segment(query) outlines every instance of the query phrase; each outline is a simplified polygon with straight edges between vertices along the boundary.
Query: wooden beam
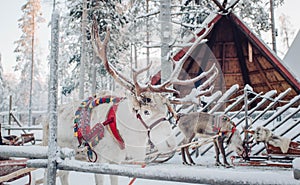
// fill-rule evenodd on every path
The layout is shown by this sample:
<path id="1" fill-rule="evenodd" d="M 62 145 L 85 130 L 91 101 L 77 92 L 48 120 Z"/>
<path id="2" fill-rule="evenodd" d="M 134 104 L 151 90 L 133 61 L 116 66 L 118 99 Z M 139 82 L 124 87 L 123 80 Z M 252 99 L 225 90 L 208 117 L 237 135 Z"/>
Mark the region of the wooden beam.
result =
<path id="1" fill-rule="evenodd" d="M 275 82 L 269 82 L 270 85 L 273 86 L 271 85 L 276 85 L 285 83 L 288 84 L 286 81 L 277 81 Z M 266 83 L 262 82 L 260 83 L 256 83 L 255 86 L 266 86 Z M 275 88 L 271 88 L 270 90 L 274 89 Z"/>
<path id="2" fill-rule="evenodd" d="M 263 174 L 264 179 L 262 177 L 261 171 L 251 171 L 251 173 L 242 171 L 243 172 L 238 171 L 238 174 L 234 174 L 235 171 L 228 172 L 228 170 L 220 169 L 214 169 L 198 167 L 194 168 L 180 164 L 168 164 L 154 165 L 150 165 L 143 168 L 139 165 L 122 165 L 102 163 L 94 163 L 82 162 L 74 160 L 70 160 L 66 161 L 62 160 L 58 165 L 58 169 L 64 170 L 84 172 L 102 174 L 108 174 L 121 176 L 155 180 L 166 181 L 173 181 L 178 183 L 181 182 L 201 184 L 229 184 L 233 185 L 242 184 L 271 184 L 275 182 L 275 179 L 277 184 L 285 184 L 286 179 L 281 178 L 283 177 L 274 176 L 275 173 L 269 173 Z M 47 167 L 47 160 L 28 160 L 27 166 L 43 167 Z M 260 180 L 253 181 L 253 176 L 257 176 Z M 216 178 L 219 177 L 213 174 L 213 173 L 219 174 L 220 178 Z M 299 182 L 295 181 L 295 185 Z"/>
<path id="3" fill-rule="evenodd" d="M 23 168 L 25 169 L 21 169 L 7 175 L 5 175 L 0 177 L 0 183 L 3 184 L 1 183 L 6 182 L 12 179 L 19 177 L 23 175 L 29 174 L 32 171 L 37 170 L 34 168 Z"/>
<path id="4" fill-rule="evenodd" d="M 7 145 L 2 145 L 4 146 L 0 146 L 0 157 L 5 157 L 3 158 L 12 157 L 28 158 L 43 159 L 47 159 L 48 157 L 48 147 L 46 146 L 11 146 L 7 147 Z M 57 152 L 58 152 L 59 157 L 63 158 L 69 158 L 74 157 L 76 152 L 72 149 L 66 148 L 59 148 Z"/>
<path id="5" fill-rule="evenodd" d="M 252 86 L 249 76 L 249 73 L 246 62 L 242 47 L 242 42 L 240 38 L 240 34 L 238 33 L 238 29 L 232 21 L 231 23 L 233 30 L 233 35 L 236 48 L 237 55 L 239 60 L 240 68 L 241 66 L 242 75 L 244 83 L 243 85 L 247 84 L 251 86 Z"/>
<path id="6" fill-rule="evenodd" d="M 221 12 L 226 12 L 228 11 L 224 8 L 226 7 L 223 7 L 221 3 L 217 0 L 212 0 L 217 6 L 217 7 L 221 8 L 219 9 L 223 11 Z"/>
<path id="7" fill-rule="evenodd" d="M 267 79 L 266 75 L 266 71 L 263 70 L 260 63 L 259 62 L 255 56 L 254 59 L 254 64 L 258 69 L 263 81 L 264 81 L 270 90 L 272 89 L 272 86 Z"/>
<path id="8" fill-rule="evenodd" d="M 227 8 L 227 10 L 234 8 L 238 3 L 240 0 L 236 0 L 232 5 Z"/>
<path id="9" fill-rule="evenodd" d="M 271 51 L 269 49 L 256 35 L 252 33 L 246 25 L 236 16 L 232 13 L 228 15 L 230 16 L 230 17 L 236 25 L 240 27 L 242 31 L 248 39 L 252 41 L 257 48 L 261 53 L 262 55 L 266 57 L 266 58 L 273 66 L 285 79 L 295 91 L 299 94 L 300 92 L 300 84 L 296 78 L 286 69 L 280 61 L 281 61 L 278 56 Z"/>

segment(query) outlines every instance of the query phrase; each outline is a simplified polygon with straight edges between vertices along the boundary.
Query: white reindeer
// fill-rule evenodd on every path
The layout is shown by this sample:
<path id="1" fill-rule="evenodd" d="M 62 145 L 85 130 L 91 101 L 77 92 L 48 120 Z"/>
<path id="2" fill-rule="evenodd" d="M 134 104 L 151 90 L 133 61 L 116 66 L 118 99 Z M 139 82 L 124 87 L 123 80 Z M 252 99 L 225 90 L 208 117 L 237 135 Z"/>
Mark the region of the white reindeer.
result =
<path id="1" fill-rule="evenodd" d="M 212 92 L 213 89 L 212 84 L 216 78 L 218 71 L 214 65 L 207 71 L 194 78 L 186 80 L 179 80 L 178 76 L 184 63 L 191 52 L 201 41 L 201 37 L 196 40 L 182 59 L 174 63 L 174 70 L 167 81 L 159 85 L 152 85 L 150 80 L 145 84 L 138 83 L 138 76 L 149 69 L 151 64 L 145 68 L 138 71 L 134 70 L 132 80 L 117 71 L 109 62 L 107 58 L 107 48 L 110 32 L 108 27 L 104 42 L 100 40 L 96 23 L 94 23 L 92 31 L 93 41 L 93 46 L 97 55 L 104 64 L 105 68 L 115 81 L 129 91 L 128 95 L 117 103 L 118 107 L 115 113 L 118 131 L 124 142 L 124 148 L 120 148 L 116 141 L 106 128 L 104 130 L 104 137 L 93 147 L 93 151 L 97 154 L 98 158 L 97 162 L 121 163 L 136 162 L 146 162 L 148 148 L 153 149 L 159 153 L 166 153 L 175 150 L 176 146 L 170 123 L 165 118 L 169 111 L 175 115 L 177 115 L 172 108 L 171 103 L 181 103 L 195 101 L 196 97 Z M 78 144 L 77 140 L 73 135 L 73 131 L 74 113 L 82 102 L 75 102 L 65 105 L 59 108 L 58 115 L 58 144 L 62 147 L 77 148 Z M 172 87 L 173 84 L 187 85 L 192 84 L 203 78 L 208 78 L 207 82 L 197 93 L 193 90 L 191 94 L 186 97 L 190 98 L 168 98 L 165 93 L 178 94 L 180 93 Z M 89 123 L 92 128 L 95 124 L 105 122 L 107 113 L 113 103 L 98 105 L 91 110 Z M 61 178 L 62 184 L 68 185 L 68 177 L 67 172 Z M 95 175 L 96 184 L 103 184 L 103 179 L 101 175 Z M 117 185 L 118 181 L 117 176 L 111 176 L 111 184 Z M 209 32 L 208 28 L 203 37 Z"/>

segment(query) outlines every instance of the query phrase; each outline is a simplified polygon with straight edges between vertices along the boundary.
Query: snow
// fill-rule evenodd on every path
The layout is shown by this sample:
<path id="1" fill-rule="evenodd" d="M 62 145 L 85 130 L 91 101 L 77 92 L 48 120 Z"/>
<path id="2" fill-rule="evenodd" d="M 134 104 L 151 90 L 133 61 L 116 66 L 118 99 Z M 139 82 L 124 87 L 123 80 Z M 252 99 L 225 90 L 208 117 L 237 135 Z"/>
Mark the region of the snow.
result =
<path id="1" fill-rule="evenodd" d="M 162 164 L 149 164 L 143 169 L 137 165 L 130 165 L 116 166 L 117 169 L 121 171 L 126 171 L 128 167 L 132 167 L 136 169 L 144 170 L 148 173 L 158 176 L 162 175 L 172 177 L 171 175 L 179 177 L 184 176 L 190 177 L 194 181 L 200 179 L 202 180 L 197 182 L 208 184 L 269 184 L 292 185 L 300 184 L 300 181 L 294 179 L 292 169 L 288 169 L 271 167 L 254 167 L 236 166 L 232 168 L 214 167 L 212 153 L 196 159 L 198 165 L 194 166 L 181 165 L 181 156 L 177 155 L 172 159 L 166 163 Z M 93 184 L 94 180 L 92 174 L 80 172 L 71 172 L 69 179 L 70 184 Z M 157 184 L 159 185 L 168 184 L 172 185 L 181 184 L 183 185 L 188 184 L 200 184 L 198 183 L 189 183 L 175 182 L 141 179 L 136 179 L 134 184 L 139 185 Z M 127 184 L 133 179 L 130 177 L 119 177 L 119 185 Z M 80 162 L 74 161 L 67 161 L 75 166 L 80 167 Z M 109 184 L 109 179 L 107 175 L 105 178 L 105 184 Z M 40 175 L 44 173 L 40 171 L 35 173 Z M 103 164 L 104 168 L 109 165 L 107 164 Z M 20 185 L 20 183 L 11 183 L 11 184 Z M 298 161 L 296 165 L 300 165 Z M 61 185 L 58 180 L 58 185 Z"/>
<path id="2" fill-rule="evenodd" d="M 128 167 L 132 167 L 136 169 L 144 170 L 148 173 L 152 173 L 158 176 L 160 175 L 172 177 L 171 174 L 174 176 L 187 176 L 196 179 L 200 179 L 202 180 L 197 182 L 207 182 L 204 184 L 264 184 L 299 185 L 300 181 L 294 179 L 292 169 L 269 167 L 254 167 L 236 166 L 232 168 L 216 167 L 213 164 L 213 157 L 212 157 L 213 153 L 196 159 L 198 165 L 194 166 L 181 165 L 181 156 L 177 155 L 172 159 L 166 163 L 162 164 L 149 164 L 143 169 L 137 165 L 130 165 L 116 166 L 120 171 L 127 170 Z M 69 178 L 70 185 L 83 184 L 94 184 L 93 174 L 81 172 L 77 172 L 71 171 Z M 161 185 L 165 184 L 168 185 L 175 185 L 200 184 L 198 183 L 188 183 L 152 180 L 137 178 L 134 183 L 136 185 L 150 185 L 154 184 Z M 132 180 L 132 177 L 123 176 L 118 179 L 120 185 L 127 184 Z M 22 185 L 29 180 L 25 177 L 23 178 L 8 184 L 15 185 Z M 44 170 L 40 169 L 33 172 L 33 176 L 37 179 L 41 178 Z M 71 163 L 75 166 L 80 167 L 80 162 L 70 160 L 66 163 Z M 105 174 L 104 184 L 109 184 L 109 177 Z M 298 159 L 294 165 L 299 167 L 300 163 Z M 61 185 L 60 181 L 57 179 L 57 185 Z M 108 164 L 104 164 L 103 167 L 108 166 Z"/>
<path id="3" fill-rule="evenodd" d="M 201 157 L 196 158 L 195 162 L 198 165 L 192 166 L 181 165 L 181 156 L 177 154 L 168 162 L 161 164 L 148 164 L 144 169 L 148 173 L 152 173 L 157 176 L 161 175 L 168 176 L 172 175 L 179 176 L 187 176 L 191 178 L 199 179 L 206 184 L 216 184 L 221 181 L 225 184 L 270 184 L 293 185 L 300 184 L 300 180 L 295 180 L 293 176 L 293 170 L 289 169 L 272 167 L 256 167 L 236 166 L 232 168 L 216 167 L 214 165 L 214 152 L 209 150 L 209 153 Z M 93 174 L 81 172 L 77 172 L 71 171 L 69 178 L 70 185 L 85 184 L 94 184 Z M 200 184 L 198 183 L 189 183 L 175 182 L 151 180 L 137 178 L 134 183 L 136 185 L 150 185 L 154 184 L 161 185 L 175 185 Z M 12 185 L 22 185 L 28 181 L 27 177 L 8 183 Z M 125 170 L 129 167 L 133 167 L 138 170 L 143 168 L 137 165 L 124 165 L 122 166 L 116 166 L 118 170 Z M 133 179 L 125 176 L 118 179 L 120 185 L 127 184 Z M 37 179 L 43 178 L 43 168 L 33 172 L 33 176 Z M 80 162 L 73 160 L 69 160 L 66 162 L 78 167 L 82 166 Z M 109 184 L 109 177 L 105 174 L 104 182 L 105 185 Z M 299 167 L 300 165 L 300 160 L 294 160 L 294 166 Z M 60 181 L 57 178 L 57 185 L 61 185 Z"/>
<path id="4" fill-rule="evenodd" d="M 144 169 L 148 173 L 152 173 L 157 176 L 163 174 L 166 176 L 171 174 L 178 176 L 182 175 L 197 179 L 201 179 L 201 183 L 210 184 L 217 184 L 217 182 L 224 182 L 221 184 L 272 184 L 293 185 L 300 184 L 300 181 L 295 179 L 293 173 L 293 169 L 270 167 L 259 167 L 235 166 L 231 168 L 218 167 L 214 166 L 214 151 L 211 150 L 205 155 L 194 159 L 197 165 L 191 166 L 182 165 L 181 157 L 178 153 L 168 162 L 161 164 L 148 164 Z M 69 178 L 70 185 L 85 184 L 94 184 L 93 174 L 89 173 L 71 171 Z M 134 183 L 136 185 L 150 185 L 154 184 L 161 185 L 175 185 L 200 184 L 198 183 L 191 183 L 175 182 L 151 180 L 138 178 Z M 274 133 L 282 133 L 284 129 L 289 128 L 290 125 L 294 124 L 295 120 L 291 118 L 285 125 L 277 129 Z M 28 182 L 28 177 L 23 178 L 7 184 L 16 185 L 22 185 Z M 43 178 L 44 173 L 44 169 L 40 169 L 33 172 L 33 176 L 37 179 Z M 298 133 L 299 133 L 300 125 L 298 124 L 293 130 L 287 133 L 286 137 L 292 137 Z M 133 179 L 130 177 L 125 176 L 118 179 L 120 185 L 127 184 Z M 267 126 L 270 129 L 277 126 L 280 121 L 275 120 Z M 300 159 L 293 161 L 294 169 L 300 169 Z M 129 167 L 133 167 L 139 170 L 140 166 L 124 165 L 126 166 L 118 166 L 121 170 Z M 259 120 L 253 124 L 253 128 L 263 124 L 264 120 Z M 258 145 L 253 148 L 253 152 L 259 150 L 263 145 Z M 105 174 L 105 185 L 109 184 L 109 177 Z M 79 164 L 77 161 L 69 160 L 68 163 Z M 37 150 L 28 146 L 31 150 L 33 152 Z M 57 177 L 57 185 L 61 185 L 59 180 Z M 206 145 L 199 151 L 206 149 Z M 68 149 L 61 149 L 64 151 L 68 152 Z M 21 131 L 13 131 L 17 133 Z M 41 131 L 33 131 L 39 133 Z M 299 140 L 299 137 L 295 139 Z"/>
<path id="5" fill-rule="evenodd" d="M 299 180 L 300 182 L 300 158 L 296 158 L 298 159 L 294 159 L 293 162 L 294 178 Z"/>
<path id="6" fill-rule="evenodd" d="M 299 83 L 300 81 L 300 74 L 299 61 L 299 57 L 300 39 L 300 31 L 298 31 L 297 35 L 292 44 L 290 48 L 286 54 L 283 60 L 284 64 L 286 64 L 286 65 L 289 70 L 298 81 Z"/>
<path id="7" fill-rule="evenodd" d="M 293 168 L 298 169 L 300 170 L 300 158 L 297 158 L 293 160 Z"/>

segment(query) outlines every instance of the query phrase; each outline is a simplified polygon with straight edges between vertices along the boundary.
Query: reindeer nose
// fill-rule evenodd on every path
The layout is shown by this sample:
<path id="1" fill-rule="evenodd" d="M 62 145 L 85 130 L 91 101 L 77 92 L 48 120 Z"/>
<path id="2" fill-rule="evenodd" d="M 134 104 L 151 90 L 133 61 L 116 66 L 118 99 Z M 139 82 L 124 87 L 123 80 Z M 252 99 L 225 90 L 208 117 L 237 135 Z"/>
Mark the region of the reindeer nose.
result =
<path id="1" fill-rule="evenodd" d="M 144 115 L 150 115 L 149 111 L 147 110 L 145 110 L 144 113 Z"/>

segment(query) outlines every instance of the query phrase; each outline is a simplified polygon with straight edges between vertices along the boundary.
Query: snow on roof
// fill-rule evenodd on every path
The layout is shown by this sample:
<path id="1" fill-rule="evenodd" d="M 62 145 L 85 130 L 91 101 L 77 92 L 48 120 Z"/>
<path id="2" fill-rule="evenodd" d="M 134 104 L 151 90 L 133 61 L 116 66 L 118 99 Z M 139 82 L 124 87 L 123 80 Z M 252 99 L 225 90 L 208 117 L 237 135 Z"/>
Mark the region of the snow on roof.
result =
<path id="1" fill-rule="evenodd" d="M 288 51 L 285 56 L 283 60 L 283 61 L 291 72 L 294 74 L 298 81 L 300 81 L 300 52 L 299 54 L 300 46 L 300 31 L 298 31 L 297 35 L 294 40 Z"/>

